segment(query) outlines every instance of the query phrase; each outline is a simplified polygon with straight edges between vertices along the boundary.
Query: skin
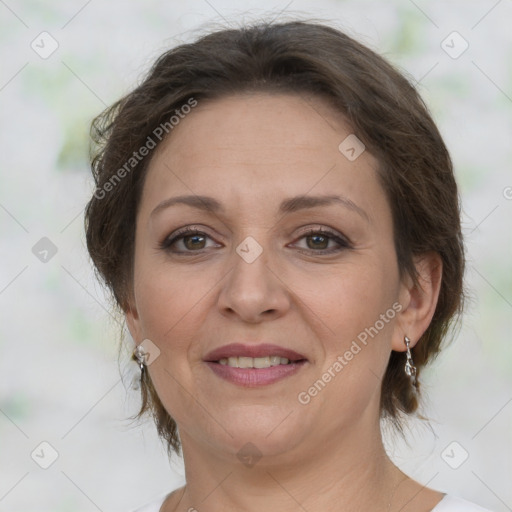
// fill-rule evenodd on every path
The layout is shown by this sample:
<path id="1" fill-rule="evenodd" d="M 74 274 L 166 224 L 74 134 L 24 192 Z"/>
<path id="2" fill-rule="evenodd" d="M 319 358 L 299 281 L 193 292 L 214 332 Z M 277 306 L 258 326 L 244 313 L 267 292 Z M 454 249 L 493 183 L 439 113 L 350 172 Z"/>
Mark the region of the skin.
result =
<path id="1" fill-rule="evenodd" d="M 393 239 L 391 210 L 377 176 L 377 161 L 367 150 L 350 162 L 337 147 L 353 131 L 322 99 L 260 93 L 200 102 L 157 149 L 149 166 L 137 217 L 132 301 L 125 318 L 135 343 L 150 339 L 161 352 L 148 369 L 161 401 L 178 425 L 183 448 L 187 485 L 168 496 L 161 511 L 196 509 L 201 512 L 232 510 L 257 511 L 265 510 L 296 511 L 302 506 L 309 512 L 375 510 L 430 511 L 443 495 L 421 485 L 397 470 L 383 448 L 379 423 L 380 383 L 392 350 L 405 352 L 404 335 L 414 344 L 429 325 L 435 309 L 441 278 L 441 263 L 437 254 L 427 254 L 416 262 L 423 280 L 422 288 L 414 287 L 410 278 L 400 279 Z M 296 350 L 309 360 L 297 374 L 267 386 L 246 389 L 218 378 L 202 360 L 209 351 L 232 342 L 268 342 Z M 298 402 L 298 393 L 308 390 L 365 329 L 373 325 L 395 302 L 403 307 L 306 406 Z M 338 203 L 278 214 L 280 202 L 292 196 L 335 195 L 346 197 L 365 213 Z M 224 212 L 212 213 L 178 203 L 151 214 L 163 200 L 182 195 L 212 196 L 224 206 Z M 158 244 L 185 226 L 194 226 L 207 237 L 180 239 L 166 251 Z M 250 235 L 264 250 L 251 264 L 242 259 L 235 249 Z M 236 454 L 249 441 L 263 455 L 251 468 L 241 463 Z M 351 241 L 346 245 L 303 233 L 308 229 L 327 229 Z M 321 250 L 341 249 L 323 256 Z"/>

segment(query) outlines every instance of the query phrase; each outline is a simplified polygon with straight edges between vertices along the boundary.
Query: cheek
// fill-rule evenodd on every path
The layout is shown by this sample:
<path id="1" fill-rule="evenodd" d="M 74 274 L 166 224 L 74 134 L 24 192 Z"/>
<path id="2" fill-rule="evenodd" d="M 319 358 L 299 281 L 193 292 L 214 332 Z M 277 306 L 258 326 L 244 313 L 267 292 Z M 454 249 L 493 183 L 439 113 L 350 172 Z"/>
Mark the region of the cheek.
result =
<path id="1" fill-rule="evenodd" d="M 194 378 L 194 368 L 191 362 L 200 360 L 199 346 L 193 342 L 203 321 L 201 313 L 208 301 L 208 292 L 213 286 L 202 273 L 177 272 L 169 266 L 148 262 L 144 268 L 135 278 L 135 291 L 143 336 L 151 340 L 160 350 L 159 356 L 148 368 L 152 382 L 165 408 L 178 423 L 185 423 L 191 414 L 196 419 L 205 413 L 197 408 L 195 397 L 197 384 Z M 207 424 L 209 419 L 204 417 L 201 423 Z"/>
<path id="2" fill-rule="evenodd" d="M 323 345 L 323 356 L 313 377 L 309 379 L 297 393 L 300 404 L 299 412 L 326 418 L 322 427 L 326 436 L 333 434 L 328 429 L 336 430 L 340 424 L 348 424 L 371 410 L 373 414 L 378 414 L 381 382 L 391 352 L 391 335 L 395 320 L 396 312 L 393 308 L 396 298 L 392 292 L 394 288 L 385 273 L 375 268 L 373 272 L 366 265 L 362 273 L 353 268 L 337 275 L 334 282 L 326 280 L 323 289 L 324 293 L 310 296 L 310 305 L 321 315 L 322 321 L 320 329 L 315 333 Z"/>
<path id="3" fill-rule="evenodd" d="M 196 410 L 197 404 L 193 398 L 198 392 L 202 385 L 200 381 L 203 351 L 204 347 L 200 342 L 210 336 L 218 325 L 218 315 L 215 311 L 214 297 L 222 283 L 223 271 L 198 265 L 178 265 L 163 261 L 161 257 L 152 257 L 148 254 L 145 260 L 141 258 L 136 267 L 135 282 L 135 291 L 143 336 L 150 339 L 160 350 L 160 355 L 149 368 L 151 378 L 157 392 L 165 407 L 177 421 L 185 422 L 191 410 L 201 416 L 201 411 Z M 208 323 L 209 314 L 214 319 L 215 327 Z"/>
<path id="4" fill-rule="evenodd" d="M 322 338 L 325 359 L 321 363 L 317 377 L 330 382 L 315 405 L 344 402 L 340 409 L 332 412 L 334 417 L 344 411 L 350 416 L 362 411 L 372 398 L 378 396 L 382 377 L 385 371 L 391 349 L 392 334 L 395 323 L 397 302 L 398 296 L 398 271 L 391 258 L 386 266 L 381 263 L 385 259 L 374 256 L 365 260 L 364 264 L 351 264 L 329 279 L 325 278 L 323 283 L 316 281 L 316 287 L 323 284 L 314 294 L 310 294 L 308 304 L 322 319 L 325 325 L 317 335 Z M 314 386 L 314 380 L 309 384 Z"/>
<path id="5" fill-rule="evenodd" d="M 140 316 L 142 328 L 146 337 L 154 337 L 154 342 L 165 347 L 172 343 L 173 350 L 178 350 L 182 344 L 179 340 L 186 340 L 186 331 L 198 325 L 196 315 L 200 312 L 202 302 L 208 300 L 208 293 L 212 288 L 213 284 L 205 273 L 198 271 L 192 272 L 182 271 L 178 272 L 167 265 L 160 265 L 153 262 L 148 262 L 142 271 L 135 276 L 135 292 L 137 299 L 137 305 Z"/>
<path id="6" fill-rule="evenodd" d="M 287 311 L 287 317 L 296 314 L 302 317 L 303 329 L 314 331 L 327 352 L 343 347 L 377 322 L 380 316 L 390 308 L 397 297 L 398 272 L 393 264 L 392 251 L 388 255 L 369 251 L 365 254 L 360 254 L 340 265 L 324 265 L 308 271 L 294 267 L 282 268 L 283 281 L 289 284 L 290 303 L 295 311 Z M 215 323 L 214 298 L 222 285 L 222 270 L 216 267 L 186 266 L 174 266 L 147 258 L 136 265 L 135 292 L 144 336 L 171 352 L 188 349 L 192 351 L 196 348 L 186 341 L 194 338 L 194 333 L 198 333 L 204 320 L 209 316 L 209 321 Z M 383 331 L 388 332 L 388 322 Z M 296 325 L 294 320 L 289 326 Z"/>
<path id="7" fill-rule="evenodd" d="M 303 290 L 301 297 L 311 310 L 323 321 L 326 331 L 339 340 L 347 342 L 369 327 L 374 325 L 379 319 L 381 314 L 385 314 L 397 299 L 398 287 L 398 278 L 392 265 L 384 266 L 376 260 L 371 262 L 348 264 L 336 272 L 321 276 L 317 274 L 313 277 L 303 276 L 300 284 L 296 281 L 294 286 L 295 290 Z"/>

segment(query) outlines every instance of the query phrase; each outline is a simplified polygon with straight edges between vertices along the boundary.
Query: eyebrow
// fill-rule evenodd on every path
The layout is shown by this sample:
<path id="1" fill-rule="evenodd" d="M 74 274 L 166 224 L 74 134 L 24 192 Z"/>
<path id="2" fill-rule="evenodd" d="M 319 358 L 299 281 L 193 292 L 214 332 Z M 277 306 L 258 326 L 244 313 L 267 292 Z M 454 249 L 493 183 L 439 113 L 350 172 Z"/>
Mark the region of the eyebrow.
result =
<path id="1" fill-rule="evenodd" d="M 359 206 L 347 197 L 338 195 L 321 195 L 319 196 L 298 196 L 289 198 L 282 201 L 279 208 L 279 213 L 283 214 L 295 212 L 303 209 L 307 209 L 322 206 L 326 206 L 334 204 L 338 204 L 357 213 L 368 222 L 371 222 L 368 214 Z M 184 195 L 166 199 L 157 205 L 149 216 L 155 215 L 161 211 L 177 204 L 183 204 L 201 210 L 213 213 L 224 213 L 225 209 L 220 202 L 212 197 L 197 195 Z"/>

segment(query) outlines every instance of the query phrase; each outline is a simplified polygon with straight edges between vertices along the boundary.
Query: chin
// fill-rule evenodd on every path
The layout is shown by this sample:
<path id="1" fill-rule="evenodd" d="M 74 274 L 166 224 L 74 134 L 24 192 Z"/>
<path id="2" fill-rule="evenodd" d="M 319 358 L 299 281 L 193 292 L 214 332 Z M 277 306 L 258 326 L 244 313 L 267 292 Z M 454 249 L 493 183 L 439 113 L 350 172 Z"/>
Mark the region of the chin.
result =
<path id="1" fill-rule="evenodd" d="M 216 425 L 217 437 L 210 431 L 210 442 L 215 445 L 215 449 L 223 451 L 230 456 L 236 456 L 241 462 L 244 457 L 254 458 L 269 457 L 277 457 L 289 453 L 302 443 L 310 428 L 305 421 L 299 421 L 298 416 L 283 408 L 272 407 L 270 411 L 268 406 L 247 406 L 236 408 L 233 413 L 215 417 L 221 425 L 226 425 L 227 434 L 220 426 Z"/>

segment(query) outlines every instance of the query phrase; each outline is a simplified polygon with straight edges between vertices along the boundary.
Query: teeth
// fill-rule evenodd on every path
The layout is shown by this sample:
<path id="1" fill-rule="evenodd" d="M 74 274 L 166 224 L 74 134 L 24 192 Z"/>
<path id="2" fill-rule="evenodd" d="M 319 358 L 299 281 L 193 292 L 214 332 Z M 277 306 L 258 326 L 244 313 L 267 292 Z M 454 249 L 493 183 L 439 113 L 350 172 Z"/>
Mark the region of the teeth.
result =
<path id="1" fill-rule="evenodd" d="M 267 368 L 271 366 L 270 362 L 270 358 L 268 355 L 267 357 L 255 358 L 253 358 L 253 367 L 256 368 Z"/>
<path id="2" fill-rule="evenodd" d="M 238 367 L 241 368 L 249 368 L 254 367 L 253 360 L 253 358 L 247 357 L 238 357 Z"/>
<path id="3" fill-rule="evenodd" d="M 270 356 L 254 358 L 240 356 L 242 357 L 235 357 L 223 358 L 218 361 L 221 365 L 226 365 L 231 367 L 246 368 L 268 368 L 272 366 L 285 365 L 290 363 L 289 359 L 278 356 Z"/>
<path id="4" fill-rule="evenodd" d="M 276 366 L 280 364 L 280 357 L 278 356 L 270 356 L 270 365 L 272 366 Z"/>

